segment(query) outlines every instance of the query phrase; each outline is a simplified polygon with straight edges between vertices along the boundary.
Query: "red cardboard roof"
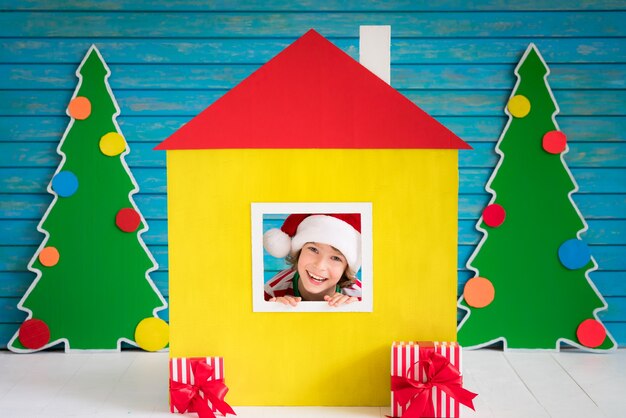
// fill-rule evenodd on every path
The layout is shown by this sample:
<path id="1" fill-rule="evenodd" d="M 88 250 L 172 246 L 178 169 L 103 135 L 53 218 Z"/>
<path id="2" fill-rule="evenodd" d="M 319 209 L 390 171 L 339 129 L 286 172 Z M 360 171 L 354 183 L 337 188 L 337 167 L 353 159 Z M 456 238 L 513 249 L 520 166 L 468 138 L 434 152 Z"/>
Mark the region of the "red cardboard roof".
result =
<path id="1" fill-rule="evenodd" d="M 238 148 L 306 148 L 345 149 L 420 148 L 471 149 L 469 145 L 398 92 L 315 31 L 310 30 L 300 38 L 215 102 L 157 146 L 156 150 Z"/>

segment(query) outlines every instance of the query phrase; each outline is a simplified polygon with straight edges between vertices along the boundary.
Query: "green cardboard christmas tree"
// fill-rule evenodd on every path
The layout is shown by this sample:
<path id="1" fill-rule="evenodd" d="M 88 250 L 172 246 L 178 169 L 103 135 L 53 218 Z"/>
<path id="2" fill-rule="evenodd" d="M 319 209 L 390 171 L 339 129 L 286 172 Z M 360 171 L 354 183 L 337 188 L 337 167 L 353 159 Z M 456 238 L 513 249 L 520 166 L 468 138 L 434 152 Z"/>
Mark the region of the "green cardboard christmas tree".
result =
<path id="1" fill-rule="evenodd" d="M 76 72 L 79 82 L 67 111 L 71 119 L 57 150 L 62 160 L 47 190 L 55 196 L 37 229 L 46 236 L 27 268 L 38 274 L 17 307 L 29 315 L 8 344 L 9 349 L 16 352 L 36 351 L 61 343 L 65 343 L 65 350 L 119 350 L 123 341 L 151 350 L 160 349 L 167 344 L 167 324 L 156 317 L 158 311 L 166 308 L 166 303 L 148 275 L 158 267 L 140 235 L 149 228 L 132 199 L 138 188 L 125 161 L 125 156 L 130 151 L 116 121 L 119 110 L 107 81 L 110 72 L 96 47 L 92 45 Z"/>
<path id="2" fill-rule="evenodd" d="M 547 81 L 549 69 L 535 46 L 530 44 L 515 71 L 518 80 L 507 106 L 508 122 L 496 146 L 500 159 L 486 186 L 492 197 L 476 227 L 485 235 L 468 261 L 468 268 L 476 274 L 466 284 L 458 306 L 468 312 L 459 325 L 458 340 L 466 348 L 477 348 L 503 341 L 504 349 L 559 349 L 562 343 L 593 351 L 607 351 L 617 346 L 596 314 L 608 306 L 588 276 L 597 266 L 582 236 L 588 226 L 570 195 L 579 189 L 563 157 L 568 150 L 565 134 L 560 131 L 555 119 L 558 107 Z"/>

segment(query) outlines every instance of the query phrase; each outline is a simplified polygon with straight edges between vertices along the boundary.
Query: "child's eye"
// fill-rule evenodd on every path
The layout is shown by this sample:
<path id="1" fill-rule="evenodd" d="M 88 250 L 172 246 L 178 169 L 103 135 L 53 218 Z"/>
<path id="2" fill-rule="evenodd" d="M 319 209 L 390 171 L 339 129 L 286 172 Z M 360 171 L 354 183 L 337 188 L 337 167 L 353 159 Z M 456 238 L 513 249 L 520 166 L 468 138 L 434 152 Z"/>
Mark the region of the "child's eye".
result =
<path id="1" fill-rule="evenodd" d="M 332 256 L 331 259 L 334 261 L 342 262 L 343 261 L 340 257 L 336 256 Z"/>
<path id="2" fill-rule="evenodd" d="M 310 247 L 307 247 L 307 249 L 317 254 L 319 252 L 317 248 L 312 246 L 308 246 Z"/>

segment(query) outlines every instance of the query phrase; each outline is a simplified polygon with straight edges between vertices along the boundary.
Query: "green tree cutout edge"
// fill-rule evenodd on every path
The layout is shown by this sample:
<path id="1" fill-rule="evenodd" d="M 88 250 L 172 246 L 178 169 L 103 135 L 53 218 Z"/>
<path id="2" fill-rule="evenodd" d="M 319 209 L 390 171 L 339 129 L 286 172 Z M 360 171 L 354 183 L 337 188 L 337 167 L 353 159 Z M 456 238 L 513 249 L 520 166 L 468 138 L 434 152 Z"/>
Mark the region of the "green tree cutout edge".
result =
<path id="1" fill-rule="evenodd" d="M 500 158 L 485 188 L 492 196 L 490 203 L 502 206 L 506 212 L 506 218 L 500 226 L 490 227 L 480 218 L 476 226 L 484 235 L 466 265 L 476 276 L 488 279 L 496 292 L 493 301 L 483 308 L 469 306 L 464 296 L 459 297 L 458 306 L 467 312 L 458 328 L 458 341 L 465 348 L 480 348 L 502 341 L 505 349 L 536 349 L 559 350 L 561 342 L 590 351 L 606 351 L 616 348 L 616 342 L 608 332 L 602 344 L 594 348 L 582 345 L 577 337 L 577 329 L 583 320 L 593 319 L 599 322 L 597 313 L 608 306 L 587 274 L 598 267 L 593 257 L 581 268 L 569 270 L 561 262 L 558 255 L 559 247 L 567 240 L 579 238 L 589 228 L 571 196 L 579 189 L 563 157 L 568 148 L 559 154 L 547 153 L 542 146 L 543 135 L 550 131 L 559 130 L 555 117 L 559 110 L 547 80 L 549 69 L 534 44 L 530 44 L 515 70 L 517 81 L 511 96 L 523 95 L 531 102 L 530 113 L 524 117 L 514 117 L 506 110 L 509 119 L 495 148 Z"/>
<path id="2" fill-rule="evenodd" d="M 19 303 L 18 308 L 28 313 L 27 321 L 33 318 L 43 321 L 49 329 L 50 338 L 45 345 L 36 349 L 26 348 L 20 341 L 20 330 L 9 340 L 8 349 L 17 352 L 33 352 L 63 343 L 66 351 L 77 350 L 120 350 L 122 341 L 135 345 L 135 330 L 141 319 L 154 317 L 168 306 L 148 274 L 159 268 L 140 235 L 149 230 L 132 197 L 139 189 L 124 158 L 130 151 L 127 143 L 120 155 L 106 156 L 100 149 L 101 138 L 108 133 L 122 133 L 115 118 L 121 113 L 107 81 L 110 71 L 97 48 L 92 44 L 76 72 L 79 82 L 72 98 L 86 97 L 91 105 L 91 113 L 85 120 L 71 119 L 57 149 L 62 160 L 47 191 L 55 196 L 37 228 L 46 236 L 28 266 L 37 276 Z M 64 197 L 55 191 L 55 179 L 61 173 L 72 172 L 78 181 L 78 189 L 70 196 Z M 136 230 L 123 232 L 116 224 L 116 215 L 123 208 L 135 210 Z M 56 247 L 60 256 L 56 265 L 46 267 L 40 262 L 39 255 L 45 247 Z"/>

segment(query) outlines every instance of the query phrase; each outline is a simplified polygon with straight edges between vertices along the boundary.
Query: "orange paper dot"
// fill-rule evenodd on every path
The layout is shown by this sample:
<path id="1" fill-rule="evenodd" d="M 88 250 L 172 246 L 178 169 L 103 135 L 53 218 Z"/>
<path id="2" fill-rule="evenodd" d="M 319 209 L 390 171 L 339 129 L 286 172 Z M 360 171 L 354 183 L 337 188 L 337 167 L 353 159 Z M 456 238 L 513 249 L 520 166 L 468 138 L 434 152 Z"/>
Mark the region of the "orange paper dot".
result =
<path id="1" fill-rule="evenodd" d="M 477 308 L 482 308 L 490 304 L 494 300 L 495 294 L 495 290 L 493 284 L 488 279 L 480 277 L 474 277 L 465 284 L 463 295 L 467 304 L 472 307 Z"/>
<path id="2" fill-rule="evenodd" d="M 526 97 L 522 95 L 515 95 L 508 101 L 507 108 L 512 116 L 516 118 L 522 118 L 528 115 L 530 111 L 531 107 L 530 101 Z"/>
<path id="3" fill-rule="evenodd" d="M 583 345 L 590 348 L 595 348 L 601 345 L 604 341 L 606 337 L 606 330 L 602 324 L 598 321 L 594 319 L 587 319 L 582 322 L 578 327 L 576 332 L 579 342 Z"/>
<path id="4" fill-rule="evenodd" d="M 79 120 L 83 120 L 90 116 L 91 110 L 91 104 L 88 98 L 81 96 L 79 96 L 71 100 L 68 107 L 68 111 L 70 116 L 74 118 Z"/>
<path id="5" fill-rule="evenodd" d="M 38 257 L 41 264 L 47 267 L 55 266 L 58 262 L 60 257 L 58 250 L 54 247 L 50 246 L 46 247 L 40 252 Z"/>

